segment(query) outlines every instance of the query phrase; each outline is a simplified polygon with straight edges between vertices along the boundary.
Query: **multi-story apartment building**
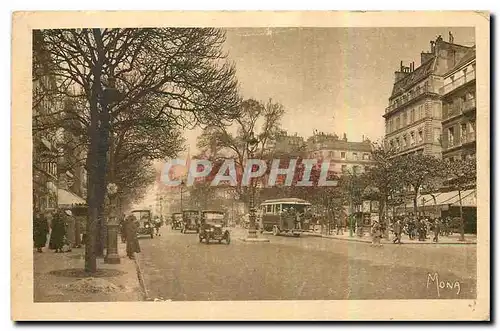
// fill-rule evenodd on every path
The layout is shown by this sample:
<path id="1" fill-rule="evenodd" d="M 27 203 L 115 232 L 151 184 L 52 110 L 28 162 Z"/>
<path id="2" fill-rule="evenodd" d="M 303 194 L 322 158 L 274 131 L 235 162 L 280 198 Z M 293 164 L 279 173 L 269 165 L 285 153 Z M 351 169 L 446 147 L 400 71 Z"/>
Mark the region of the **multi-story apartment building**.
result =
<path id="1" fill-rule="evenodd" d="M 443 158 L 448 159 L 453 159 L 470 157 L 475 158 L 476 152 L 476 89 L 475 58 L 475 47 L 468 51 L 466 55 L 447 73 L 444 76 L 444 85 L 441 90 L 443 107 L 442 120 L 442 126 Z"/>
<path id="2" fill-rule="evenodd" d="M 409 66 L 404 66 L 402 61 L 399 69 L 395 74 L 395 80 L 389 102 L 384 114 L 386 129 L 385 139 L 388 146 L 396 151 L 399 155 L 411 153 L 420 153 L 441 157 L 442 109 L 440 90 L 443 85 L 443 76 L 452 68 L 456 66 L 470 49 L 470 47 L 454 44 L 453 37 L 450 32 L 450 40 L 446 43 L 440 35 L 435 41 L 431 41 L 431 47 L 430 52 L 421 52 L 421 65 L 416 69 L 413 61 Z"/>
<path id="3" fill-rule="evenodd" d="M 279 133 L 276 138 L 271 141 L 269 141 L 266 147 L 267 151 L 267 154 L 277 156 L 284 154 L 288 155 L 293 154 L 299 154 L 303 152 L 305 146 L 305 142 L 304 138 L 300 136 L 296 133 L 294 134 L 290 134 L 285 131 Z"/>
<path id="4" fill-rule="evenodd" d="M 355 174 L 360 174 L 364 172 L 366 168 L 372 166 L 374 162 L 372 159 L 372 145 L 369 139 L 363 139 L 363 141 L 357 142 L 348 141 L 345 132 L 342 139 L 335 134 L 318 133 L 307 139 L 307 145 L 306 150 L 309 157 L 319 159 L 330 161 L 330 170 L 338 174 L 349 172 Z"/>

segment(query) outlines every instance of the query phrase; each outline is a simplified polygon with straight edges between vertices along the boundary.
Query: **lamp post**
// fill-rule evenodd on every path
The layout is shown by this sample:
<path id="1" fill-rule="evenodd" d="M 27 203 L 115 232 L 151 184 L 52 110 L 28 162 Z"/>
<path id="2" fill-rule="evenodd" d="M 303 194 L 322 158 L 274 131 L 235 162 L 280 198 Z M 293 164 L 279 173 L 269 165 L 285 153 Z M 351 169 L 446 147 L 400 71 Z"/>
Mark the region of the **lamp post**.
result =
<path id="1" fill-rule="evenodd" d="M 110 212 L 107 226 L 108 230 L 107 241 L 107 247 L 105 259 L 105 263 L 110 264 L 120 264 L 120 258 L 118 252 L 118 244 L 117 240 L 118 230 L 118 219 L 116 215 L 116 207 L 117 185 L 113 183 L 109 183 L 107 186 L 107 191 L 110 203 Z"/>
<path id="2" fill-rule="evenodd" d="M 253 183 L 253 178 L 250 178 L 250 185 L 249 208 L 249 226 L 247 238 L 243 241 L 256 242 L 269 242 L 269 239 L 261 238 L 257 238 L 256 221 L 255 194 L 255 186 Z M 255 150 L 259 141 L 255 137 L 253 131 L 249 133 L 249 137 L 247 141 L 248 145 L 248 153 L 249 159 L 253 159 Z"/>
<path id="3" fill-rule="evenodd" d="M 184 184 L 185 184 L 183 180 L 181 180 L 180 187 L 180 211 L 182 214 L 183 206 L 183 188 Z"/>

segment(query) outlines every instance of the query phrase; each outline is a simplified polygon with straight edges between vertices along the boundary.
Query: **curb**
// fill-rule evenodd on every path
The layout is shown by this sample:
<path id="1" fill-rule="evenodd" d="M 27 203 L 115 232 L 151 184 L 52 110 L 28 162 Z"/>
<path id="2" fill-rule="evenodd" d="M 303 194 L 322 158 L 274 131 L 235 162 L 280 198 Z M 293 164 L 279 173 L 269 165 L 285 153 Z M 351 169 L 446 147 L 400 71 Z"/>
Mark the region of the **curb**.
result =
<path id="1" fill-rule="evenodd" d="M 150 297 L 149 296 L 144 280 L 143 273 L 140 267 L 139 262 L 136 254 L 136 259 L 134 259 L 134 261 L 136 268 L 137 275 L 143 298 L 144 301 L 152 301 Z"/>
<path id="2" fill-rule="evenodd" d="M 466 242 L 468 241 L 462 242 L 441 242 L 437 243 L 431 242 L 424 242 L 418 243 L 410 241 L 411 242 L 404 242 L 401 244 L 420 245 L 475 245 L 478 243 L 476 242 Z M 325 235 L 319 234 L 308 234 L 305 236 L 317 237 L 345 241 L 358 242 L 370 244 L 372 242 L 368 240 L 359 239 L 354 237 L 350 238 L 345 238 Z M 392 242 L 389 241 L 385 242 L 381 242 L 384 244 L 392 244 L 390 243 Z"/>

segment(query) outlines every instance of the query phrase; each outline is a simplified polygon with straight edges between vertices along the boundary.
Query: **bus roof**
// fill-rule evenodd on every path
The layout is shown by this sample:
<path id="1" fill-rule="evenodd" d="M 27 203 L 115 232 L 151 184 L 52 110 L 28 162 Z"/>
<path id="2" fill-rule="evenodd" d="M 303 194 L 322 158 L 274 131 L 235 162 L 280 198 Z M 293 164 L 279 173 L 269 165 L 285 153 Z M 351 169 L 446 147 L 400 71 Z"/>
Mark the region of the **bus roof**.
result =
<path id="1" fill-rule="evenodd" d="M 281 204 L 291 204 L 306 205 L 310 205 L 312 204 L 307 201 L 302 199 L 296 198 L 283 198 L 279 199 L 273 199 L 265 200 L 261 205 Z"/>

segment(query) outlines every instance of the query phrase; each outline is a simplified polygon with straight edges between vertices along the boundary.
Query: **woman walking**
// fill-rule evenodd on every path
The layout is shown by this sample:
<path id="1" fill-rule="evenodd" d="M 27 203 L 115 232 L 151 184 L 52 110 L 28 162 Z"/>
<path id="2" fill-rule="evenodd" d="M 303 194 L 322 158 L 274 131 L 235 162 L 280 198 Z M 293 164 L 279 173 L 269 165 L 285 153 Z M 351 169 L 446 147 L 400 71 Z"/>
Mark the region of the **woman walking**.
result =
<path id="1" fill-rule="evenodd" d="M 125 236 L 126 242 L 126 249 L 127 255 L 130 259 L 134 259 L 135 252 L 139 254 L 140 250 L 139 242 L 137 238 L 137 231 L 138 227 L 136 217 L 133 215 L 131 215 L 126 218 L 124 225 Z"/>

